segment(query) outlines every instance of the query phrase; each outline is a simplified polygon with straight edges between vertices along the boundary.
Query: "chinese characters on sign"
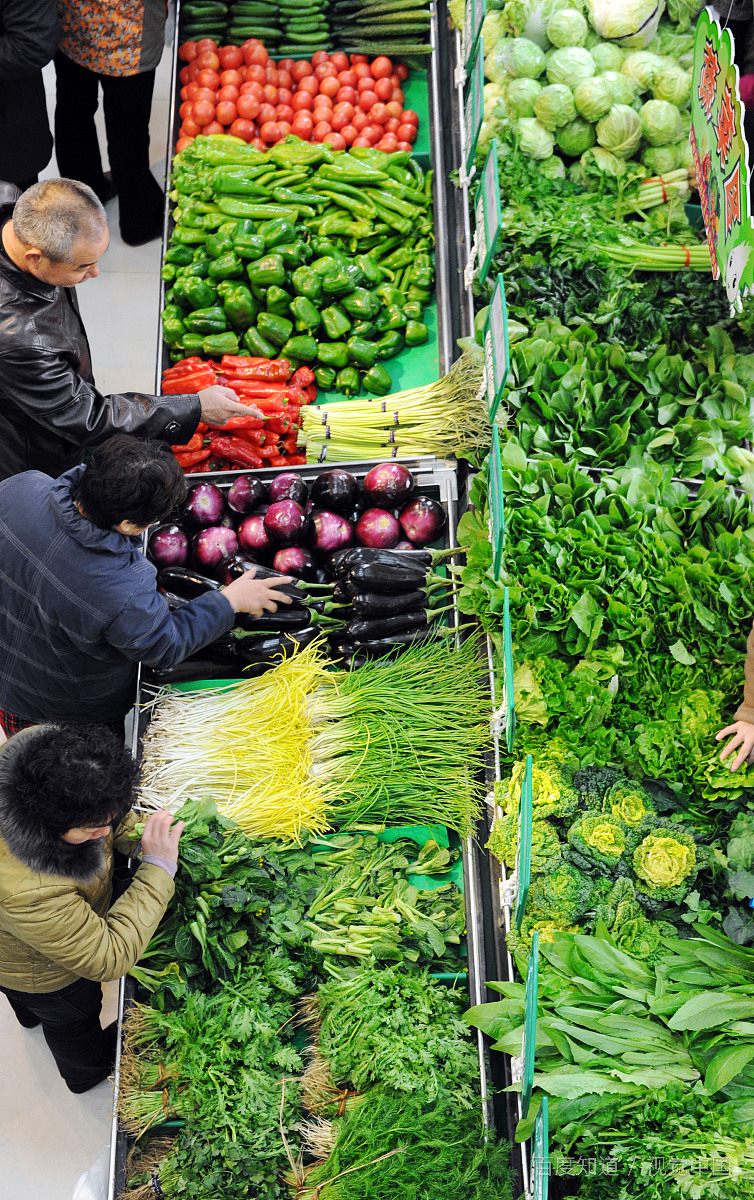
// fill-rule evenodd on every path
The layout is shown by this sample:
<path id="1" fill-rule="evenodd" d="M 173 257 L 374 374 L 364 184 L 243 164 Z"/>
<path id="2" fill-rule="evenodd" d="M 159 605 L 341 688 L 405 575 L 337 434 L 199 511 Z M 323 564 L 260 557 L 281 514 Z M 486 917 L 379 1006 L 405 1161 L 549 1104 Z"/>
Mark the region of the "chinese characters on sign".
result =
<path id="1" fill-rule="evenodd" d="M 738 71 L 734 59 L 734 42 L 729 30 L 722 30 L 706 9 L 697 20 L 692 93 L 692 128 L 690 137 L 696 165 L 697 178 L 714 277 L 723 279 L 731 306 L 754 287 L 754 225 L 751 220 L 748 188 L 749 168 L 748 148 L 743 133 L 743 114 L 739 98 Z"/>

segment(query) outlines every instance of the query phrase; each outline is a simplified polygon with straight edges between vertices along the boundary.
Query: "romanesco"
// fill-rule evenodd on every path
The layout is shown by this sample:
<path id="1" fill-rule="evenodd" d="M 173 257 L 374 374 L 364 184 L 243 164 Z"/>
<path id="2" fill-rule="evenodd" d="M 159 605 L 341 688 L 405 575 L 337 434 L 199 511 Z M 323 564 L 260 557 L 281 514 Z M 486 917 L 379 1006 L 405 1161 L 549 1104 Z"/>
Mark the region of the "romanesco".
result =
<path id="1" fill-rule="evenodd" d="M 634 781 L 623 778 L 610 787 L 603 800 L 603 811 L 608 812 L 631 828 L 636 828 L 644 821 L 647 816 L 654 814 L 655 810 L 649 795 L 641 785 Z"/>
<path id="2" fill-rule="evenodd" d="M 589 874 L 617 875 L 628 873 L 627 856 L 636 844 L 636 839 L 622 822 L 610 814 L 589 811 L 575 821 L 568 831 L 568 846 L 564 850 L 564 857 L 582 870 Z"/>
<path id="3" fill-rule="evenodd" d="M 588 909 L 594 882 L 570 863 L 562 863 L 557 869 L 547 874 L 539 874 L 533 881 L 530 887 L 527 904 L 527 910 L 559 922 L 571 923 L 577 921 Z"/>

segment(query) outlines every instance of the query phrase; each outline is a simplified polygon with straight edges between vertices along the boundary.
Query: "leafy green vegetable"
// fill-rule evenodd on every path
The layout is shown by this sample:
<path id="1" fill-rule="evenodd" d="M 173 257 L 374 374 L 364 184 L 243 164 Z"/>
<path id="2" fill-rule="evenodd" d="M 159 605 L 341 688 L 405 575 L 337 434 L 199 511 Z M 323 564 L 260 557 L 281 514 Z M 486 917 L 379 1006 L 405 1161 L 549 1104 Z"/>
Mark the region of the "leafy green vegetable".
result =
<path id="1" fill-rule="evenodd" d="M 564 851 L 564 856 L 582 870 L 605 875 L 624 874 L 628 869 L 626 855 L 630 848 L 630 844 L 625 825 L 610 814 L 602 814 L 589 812 L 578 818 L 568 831 L 568 846 Z"/>
<path id="2" fill-rule="evenodd" d="M 527 902 L 527 911 L 543 915 L 564 925 L 570 925 L 583 916 L 589 906 L 593 888 L 593 880 L 566 861 L 556 869 L 545 874 L 538 874 L 531 885 Z"/>
<path id="3" fill-rule="evenodd" d="M 679 903 L 694 882 L 703 857 L 690 834 L 669 822 L 664 822 L 664 828 L 659 824 L 640 841 L 633 853 L 632 863 L 641 891 L 651 900 L 666 903 Z"/>

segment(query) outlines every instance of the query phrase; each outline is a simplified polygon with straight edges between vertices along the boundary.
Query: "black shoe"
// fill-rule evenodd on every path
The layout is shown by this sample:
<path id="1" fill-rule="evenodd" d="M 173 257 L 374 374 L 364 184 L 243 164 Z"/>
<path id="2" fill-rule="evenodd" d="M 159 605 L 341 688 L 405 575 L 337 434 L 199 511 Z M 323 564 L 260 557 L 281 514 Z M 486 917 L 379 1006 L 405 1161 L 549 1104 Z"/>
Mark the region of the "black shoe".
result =
<path id="1" fill-rule="evenodd" d="M 68 1089 L 75 1094 L 82 1094 L 97 1086 L 112 1074 L 115 1062 L 118 1033 L 117 1021 L 114 1021 L 103 1030 L 103 1037 L 106 1047 L 109 1065 L 89 1082 L 72 1084 L 66 1080 Z"/>
<path id="2" fill-rule="evenodd" d="M 127 229 L 125 232 L 122 227 L 120 231 L 122 241 L 130 247 L 137 247 L 148 243 L 158 238 L 162 237 L 164 225 L 162 214 L 157 222 L 157 219 L 152 223 L 137 230 Z"/>

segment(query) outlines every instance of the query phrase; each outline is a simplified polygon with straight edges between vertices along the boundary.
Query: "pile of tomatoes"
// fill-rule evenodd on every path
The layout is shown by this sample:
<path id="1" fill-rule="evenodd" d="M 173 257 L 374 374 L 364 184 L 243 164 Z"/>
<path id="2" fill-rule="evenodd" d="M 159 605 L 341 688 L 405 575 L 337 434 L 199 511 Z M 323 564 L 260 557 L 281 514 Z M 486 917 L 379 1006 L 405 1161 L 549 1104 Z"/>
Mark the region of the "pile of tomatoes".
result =
<path id="1" fill-rule="evenodd" d="M 183 43 L 178 54 L 185 64 L 180 71 L 181 122 L 176 150 L 181 151 L 198 135 L 230 133 L 263 150 L 292 134 L 306 141 L 326 143 L 339 151 L 354 146 L 372 146 L 384 151 L 411 150 L 418 128 L 418 114 L 404 108 L 403 84 L 409 76 L 408 68 L 382 55 L 370 62 L 366 55 L 316 52 L 310 60 L 281 59 L 275 64 L 259 39 L 249 39 L 240 46 L 219 46 L 211 39 Z"/>

